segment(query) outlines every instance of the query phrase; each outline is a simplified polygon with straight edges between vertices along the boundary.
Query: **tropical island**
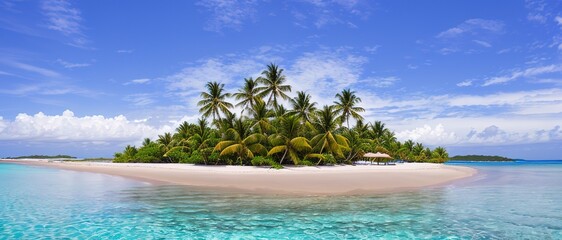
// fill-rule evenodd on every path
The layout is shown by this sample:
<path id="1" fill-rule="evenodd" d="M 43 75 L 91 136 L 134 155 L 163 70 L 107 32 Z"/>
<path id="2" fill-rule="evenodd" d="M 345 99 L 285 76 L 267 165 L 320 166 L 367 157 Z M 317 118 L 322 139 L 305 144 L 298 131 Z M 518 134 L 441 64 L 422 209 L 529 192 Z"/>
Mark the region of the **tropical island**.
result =
<path id="1" fill-rule="evenodd" d="M 478 171 L 468 167 L 439 164 L 449 160 L 447 151 L 442 147 L 430 148 L 410 140 L 402 142 L 397 140 L 394 133 L 380 121 L 366 123 L 361 113 L 366 110 L 359 106 L 362 99 L 349 89 L 344 89 L 336 95 L 332 105 L 319 106 L 307 92 L 297 91 L 294 99 L 286 95 L 293 89 L 286 82 L 283 70 L 271 63 L 258 79 L 246 78 L 243 87 L 232 94 L 225 91 L 224 84 L 213 82 L 206 83 L 207 91 L 201 93 L 201 99 L 198 103 L 202 115 L 195 124 L 184 122 L 177 127 L 175 132 L 164 133 L 154 140 L 146 138 L 139 147 L 129 145 L 121 152 L 115 153 L 113 162 L 100 159 L 83 161 L 39 159 L 33 160 L 2 159 L 3 162 L 43 166 L 71 170 L 107 174 L 130 178 L 156 184 L 176 184 L 208 188 L 279 194 L 329 195 L 396 192 L 437 185 L 474 175 Z M 390 161 L 403 160 L 407 164 L 373 165 L 365 163 Z M 280 101 L 287 101 L 290 107 L 285 107 Z M 235 104 L 228 101 L 231 97 L 237 100 Z M 233 113 L 236 106 L 240 114 Z"/>
<path id="2" fill-rule="evenodd" d="M 506 157 L 498 156 L 492 155 L 494 156 L 488 155 L 459 155 L 449 158 L 449 160 L 464 161 L 494 161 L 498 162 L 500 161 L 504 162 L 509 161 L 513 161 L 515 160 Z"/>
<path id="3" fill-rule="evenodd" d="M 410 140 L 401 142 L 396 139 L 394 132 L 388 129 L 382 121 L 366 122 L 361 114 L 365 109 L 359 106 L 361 99 L 354 90 L 344 89 L 336 95 L 332 105 L 319 106 L 307 92 L 297 91 L 295 97 L 291 99 L 287 94 L 292 91 L 292 87 L 285 84 L 286 78 L 281 67 L 271 63 L 258 79 L 246 78 L 243 86 L 234 93 L 226 92 L 224 83 L 210 82 L 206 84 L 207 91 L 200 93 L 201 99 L 198 103 L 202 115 L 196 124 L 184 122 L 172 133 L 168 132 L 158 136 L 156 140 L 146 138 L 140 147 L 128 146 L 121 152 L 116 153 L 114 163 L 185 163 L 209 165 L 239 165 L 272 166 L 280 169 L 283 164 L 298 165 L 321 165 L 350 164 L 363 158 L 365 152 L 378 152 L 388 154 L 393 158 L 411 162 L 423 162 L 442 163 L 448 160 L 448 152 L 442 147 L 430 148 Z M 235 107 L 241 109 L 240 115 L 233 113 Z M 287 101 L 290 107 L 285 107 L 280 101 Z M 230 103 L 231 98 L 236 99 L 236 104 Z M 354 120 L 356 125 L 350 126 L 350 120 Z"/>
<path id="4" fill-rule="evenodd" d="M 8 157 L 4 158 L 7 159 L 76 159 L 76 157 L 68 155 L 28 155 L 26 156 Z"/>

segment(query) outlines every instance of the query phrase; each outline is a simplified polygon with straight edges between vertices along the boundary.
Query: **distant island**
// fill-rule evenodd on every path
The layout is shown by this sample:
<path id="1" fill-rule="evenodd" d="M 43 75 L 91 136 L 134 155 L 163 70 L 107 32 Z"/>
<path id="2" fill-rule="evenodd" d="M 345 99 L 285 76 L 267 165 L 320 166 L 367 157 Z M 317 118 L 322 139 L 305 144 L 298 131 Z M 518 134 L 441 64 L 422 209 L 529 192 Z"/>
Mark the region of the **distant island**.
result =
<path id="1" fill-rule="evenodd" d="M 456 160 L 475 161 L 515 161 L 512 159 L 500 156 L 477 155 L 458 155 L 456 156 L 450 157 L 449 161 L 450 160 Z"/>
<path id="2" fill-rule="evenodd" d="M 6 157 L 6 159 L 73 159 L 77 158 L 72 156 L 66 155 L 31 155 L 27 156 L 10 157 Z"/>

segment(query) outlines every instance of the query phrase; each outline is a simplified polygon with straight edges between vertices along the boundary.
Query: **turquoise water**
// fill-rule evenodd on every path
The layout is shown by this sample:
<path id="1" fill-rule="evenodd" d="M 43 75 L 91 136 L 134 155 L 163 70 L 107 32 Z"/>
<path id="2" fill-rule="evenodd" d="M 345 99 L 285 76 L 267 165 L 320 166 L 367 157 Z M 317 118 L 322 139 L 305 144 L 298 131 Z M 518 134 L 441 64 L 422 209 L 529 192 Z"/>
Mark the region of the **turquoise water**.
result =
<path id="1" fill-rule="evenodd" d="M 446 186 L 405 193 L 367 196 L 327 197 L 287 197 L 213 192 L 178 186 L 156 186 L 112 176 L 10 164 L 0 164 L 0 239 L 68 238 L 81 239 L 250 239 L 464 239 L 562 239 L 562 162 L 555 164 L 518 162 L 520 163 L 451 163 L 472 166 L 480 171 L 476 177 Z"/>

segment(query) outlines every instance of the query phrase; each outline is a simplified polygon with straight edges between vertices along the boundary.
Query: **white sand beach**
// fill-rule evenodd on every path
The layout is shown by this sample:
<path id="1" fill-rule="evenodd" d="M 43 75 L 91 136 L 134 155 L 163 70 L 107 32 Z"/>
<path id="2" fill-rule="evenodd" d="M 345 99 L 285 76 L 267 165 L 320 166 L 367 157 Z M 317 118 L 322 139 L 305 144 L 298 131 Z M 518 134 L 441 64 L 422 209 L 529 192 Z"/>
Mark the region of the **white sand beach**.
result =
<path id="1" fill-rule="evenodd" d="M 69 170 L 115 175 L 160 184 L 175 184 L 201 187 L 226 189 L 230 190 L 270 194 L 321 195 L 335 195 L 379 193 L 406 191 L 443 184 L 456 180 L 472 176 L 478 172 L 474 168 L 426 163 L 408 163 L 393 165 L 376 165 L 301 167 L 286 167 L 280 170 L 262 167 L 242 166 L 206 166 L 183 164 L 157 164 L 123 163 L 81 162 L 69 162 L 46 160 L 22 160 L 4 159 L 1 161 L 40 166 L 52 167 Z"/>

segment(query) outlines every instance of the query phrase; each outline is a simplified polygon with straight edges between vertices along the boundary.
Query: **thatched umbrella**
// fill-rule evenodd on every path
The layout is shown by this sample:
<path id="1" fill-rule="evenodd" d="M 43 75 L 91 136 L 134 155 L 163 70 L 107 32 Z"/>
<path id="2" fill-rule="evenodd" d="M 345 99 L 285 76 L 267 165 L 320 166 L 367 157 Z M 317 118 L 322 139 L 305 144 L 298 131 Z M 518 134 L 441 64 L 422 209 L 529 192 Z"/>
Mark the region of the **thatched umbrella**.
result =
<path id="1" fill-rule="evenodd" d="M 375 158 L 386 158 L 390 159 L 393 158 L 389 155 L 384 153 L 379 153 L 381 152 L 374 153 L 368 152 L 363 155 L 363 157 L 372 158 L 370 159 Z"/>

